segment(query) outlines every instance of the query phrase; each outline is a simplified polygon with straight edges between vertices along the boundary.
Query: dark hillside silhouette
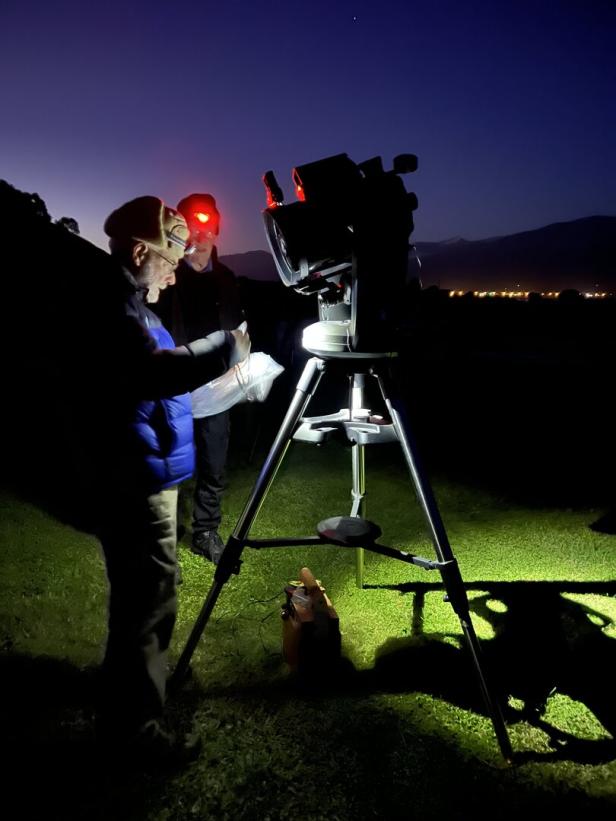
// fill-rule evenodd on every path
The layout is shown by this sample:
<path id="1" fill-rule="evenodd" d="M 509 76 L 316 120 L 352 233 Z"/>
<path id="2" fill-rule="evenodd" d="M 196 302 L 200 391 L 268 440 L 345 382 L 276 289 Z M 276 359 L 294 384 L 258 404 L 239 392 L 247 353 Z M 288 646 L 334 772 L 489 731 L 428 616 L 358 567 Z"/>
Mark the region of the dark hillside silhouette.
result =
<path id="1" fill-rule="evenodd" d="M 238 277 L 247 277 L 255 280 L 264 281 L 280 281 L 275 266 L 273 259 L 270 253 L 266 251 L 251 251 L 251 252 L 227 255 L 221 257 L 221 261 L 235 272 Z"/>
<path id="2" fill-rule="evenodd" d="M 0 214 L 5 248 L 0 265 L 4 286 L 2 326 L 3 332 L 3 382 L 7 401 L 3 402 L 2 439 L 3 480 L 24 485 L 45 504 L 55 506 L 59 515 L 76 523 L 86 523 L 92 495 L 88 490 L 95 479 L 90 470 L 91 458 L 83 443 L 102 448 L 113 434 L 111 428 L 112 386 L 123 357 L 114 328 L 122 326 L 126 281 L 109 255 L 57 222 L 53 224 L 42 200 L 35 194 L 22 193 L 0 180 Z"/>
<path id="3" fill-rule="evenodd" d="M 553 224 L 536 230 L 500 237 L 476 241 L 457 240 L 439 243 L 416 243 L 422 263 L 422 280 L 425 287 L 435 284 L 443 288 L 455 289 L 498 290 L 509 289 L 535 291 L 561 290 L 567 288 L 592 291 L 597 290 L 616 291 L 616 216 L 595 216 L 569 222 Z"/>

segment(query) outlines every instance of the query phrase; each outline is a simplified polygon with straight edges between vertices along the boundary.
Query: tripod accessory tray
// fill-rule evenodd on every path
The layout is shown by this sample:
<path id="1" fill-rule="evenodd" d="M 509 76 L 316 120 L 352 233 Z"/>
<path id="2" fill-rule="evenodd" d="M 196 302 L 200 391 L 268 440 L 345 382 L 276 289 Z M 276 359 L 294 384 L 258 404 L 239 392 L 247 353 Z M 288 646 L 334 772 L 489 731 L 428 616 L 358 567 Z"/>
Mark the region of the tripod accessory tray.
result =
<path id="1" fill-rule="evenodd" d="M 382 534 L 380 527 L 374 523 L 359 517 L 338 516 L 329 518 L 318 523 L 317 530 L 319 536 L 328 543 L 344 547 L 360 547 L 373 544 Z"/>
<path id="2" fill-rule="evenodd" d="M 361 411 L 354 411 L 351 419 L 349 409 L 342 409 L 335 413 L 322 416 L 304 417 L 293 436 L 293 440 L 319 445 L 335 435 L 340 435 L 352 443 L 361 445 L 374 444 L 383 444 L 398 441 L 393 424 L 378 416 L 372 416 L 368 410 L 363 416 Z"/>

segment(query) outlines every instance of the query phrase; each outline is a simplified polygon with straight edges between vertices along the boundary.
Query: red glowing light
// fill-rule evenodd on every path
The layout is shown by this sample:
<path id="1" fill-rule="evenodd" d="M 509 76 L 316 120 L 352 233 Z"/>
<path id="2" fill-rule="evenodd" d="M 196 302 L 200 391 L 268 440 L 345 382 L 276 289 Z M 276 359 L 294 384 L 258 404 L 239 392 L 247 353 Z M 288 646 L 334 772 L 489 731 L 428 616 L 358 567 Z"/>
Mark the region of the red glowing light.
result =
<path id="1" fill-rule="evenodd" d="M 305 193 L 302 186 L 298 183 L 297 185 L 296 183 L 296 192 L 297 196 L 300 201 L 305 201 Z"/>
<path id="2" fill-rule="evenodd" d="M 194 215 L 197 221 L 203 224 L 208 223 L 211 217 L 210 214 L 202 212 L 195 212 Z"/>

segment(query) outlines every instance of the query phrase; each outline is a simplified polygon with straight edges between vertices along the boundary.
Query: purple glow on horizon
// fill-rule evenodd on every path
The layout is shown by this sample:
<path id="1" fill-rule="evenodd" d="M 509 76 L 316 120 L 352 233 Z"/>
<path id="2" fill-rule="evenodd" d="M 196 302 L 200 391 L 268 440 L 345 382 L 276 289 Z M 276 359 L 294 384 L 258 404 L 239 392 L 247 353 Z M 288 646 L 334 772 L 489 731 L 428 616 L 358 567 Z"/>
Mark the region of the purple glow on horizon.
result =
<path id="1" fill-rule="evenodd" d="M 430 6 L 417 2 L 232 2 L 188 7 L 185 19 L 177 8 L 159 2 L 36 4 L 11 0 L 4 4 L 0 49 L 1 87 L 0 176 L 21 189 L 40 193 L 54 217 L 76 217 L 84 236 L 105 247 L 102 221 L 123 200 L 154 193 L 173 205 L 187 193 L 212 191 L 223 215 L 222 254 L 266 248 L 260 213 L 266 202 L 260 175 L 272 167 L 290 199 L 292 166 L 344 151 L 358 162 L 380 153 L 388 166 L 396 153 L 411 152 L 419 156 L 419 170 L 406 184 L 419 195 L 415 239 L 440 240 L 455 235 L 471 239 L 514 232 L 592 214 L 616 214 L 616 118 L 614 105 L 616 5 L 598 0 L 497 4 L 481 0 L 464 4 L 443 0 Z"/>

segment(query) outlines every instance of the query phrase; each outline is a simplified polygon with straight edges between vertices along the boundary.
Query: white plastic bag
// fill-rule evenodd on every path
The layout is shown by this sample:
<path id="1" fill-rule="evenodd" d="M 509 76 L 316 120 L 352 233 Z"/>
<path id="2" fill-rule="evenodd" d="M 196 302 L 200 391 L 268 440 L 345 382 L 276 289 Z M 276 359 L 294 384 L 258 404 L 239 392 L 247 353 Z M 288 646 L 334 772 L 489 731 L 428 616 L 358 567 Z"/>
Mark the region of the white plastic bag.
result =
<path id="1" fill-rule="evenodd" d="M 229 409 L 239 402 L 250 401 L 264 402 L 269 393 L 274 379 L 285 369 L 272 358 L 263 352 L 252 353 L 242 362 L 235 366 L 219 377 L 200 387 L 191 393 L 193 418 L 200 418 L 217 414 Z"/>

